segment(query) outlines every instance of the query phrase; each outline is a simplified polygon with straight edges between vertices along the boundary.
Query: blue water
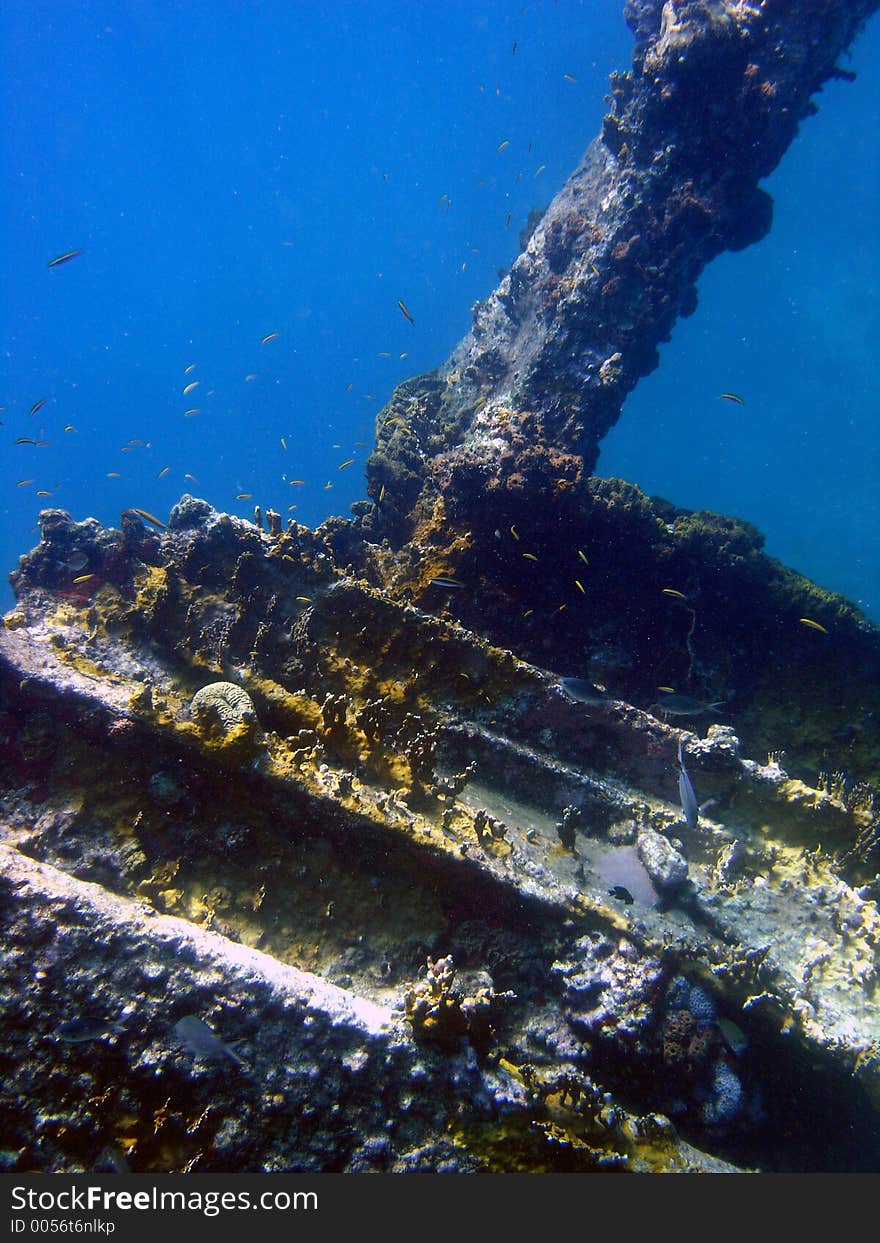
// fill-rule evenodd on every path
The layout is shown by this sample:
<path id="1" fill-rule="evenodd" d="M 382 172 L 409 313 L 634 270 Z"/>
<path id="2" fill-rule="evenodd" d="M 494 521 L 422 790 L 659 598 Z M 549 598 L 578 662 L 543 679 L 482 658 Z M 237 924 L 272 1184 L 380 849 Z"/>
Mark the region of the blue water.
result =
<path id="1" fill-rule="evenodd" d="M 0 445 L 0 570 L 36 541 L 35 515 L 46 504 L 117 526 L 121 509 L 135 504 L 163 518 L 184 490 L 246 516 L 257 502 L 313 525 L 364 496 L 363 462 L 373 442 L 373 419 L 398 382 L 440 364 L 470 325 L 470 305 L 491 290 L 517 253 L 517 234 L 531 208 L 547 204 L 600 126 L 609 70 L 628 66 L 632 47 L 619 0 L 337 4 L 71 0 L 6 0 L 0 15 L 0 173 L 3 189 L 0 211 Z M 777 202 L 774 230 L 759 247 L 717 260 L 700 281 L 700 310 L 678 326 L 657 371 L 638 387 L 602 451 L 599 472 L 622 475 L 676 503 L 740 514 L 765 530 L 768 551 L 880 616 L 878 368 L 880 169 L 876 144 L 880 111 L 880 25 L 876 20 L 854 50 L 855 84 L 832 82 L 769 186 Z M 50 271 L 47 260 L 75 248 L 83 253 Z M 747 398 L 741 408 L 717 399 L 727 389 Z M 12 445 L 23 434 L 47 445 Z"/>

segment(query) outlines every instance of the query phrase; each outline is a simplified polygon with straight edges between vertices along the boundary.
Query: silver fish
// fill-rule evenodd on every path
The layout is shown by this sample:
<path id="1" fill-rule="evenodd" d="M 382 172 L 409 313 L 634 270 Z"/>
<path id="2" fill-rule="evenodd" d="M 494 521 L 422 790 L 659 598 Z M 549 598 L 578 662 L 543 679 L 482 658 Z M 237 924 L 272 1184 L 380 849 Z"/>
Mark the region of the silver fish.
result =
<path id="1" fill-rule="evenodd" d="M 243 1068 L 245 1063 L 239 1055 L 216 1035 L 206 1023 L 193 1014 L 182 1018 L 174 1025 L 173 1030 L 178 1038 L 193 1054 L 206 1060 L 218 1060 L 227 1057 Z"/>
<path id="2" fill-rule="evenodd" d="M 693 716 L 718 713 L 723 707 L 725 701 L 706 702 L 687 695 L 675 693 L 665 693 L 660 701 L 651 705 L 650 709 L 659 708 L 662 715 L 679 716 Z"/>
<path id="3" fill-rule="evenodd" d="M 54 1032 L 57 1038 L 64 1042 L 73 1044 L 87 1042 L 99 1039 L 109 1034 L 120 1034 L 125 1030 L 120 1024 L 110 1021 L 88 1017 L 78 1017 L 60 1023 Z"/>
<path id="4" fill-rule="evenodd" d="M 588 680 L 571 677 L 564 677 L 559 680 L 559 685 L 570 698 L 589 705 L 596 705 L 607 702 L 609 695 L 600 687 Z"/>
<path id="5" fill-rule="evenodd" d="M 679 778 L 679 794 L 684 818 L 689 828 L 694 831 L 697 827 L 700 809 L 693 786 L 684 764 L 682 749 L 682 741 L 680 737 L 678 744 L 678 762 L 680 771 Z"/>

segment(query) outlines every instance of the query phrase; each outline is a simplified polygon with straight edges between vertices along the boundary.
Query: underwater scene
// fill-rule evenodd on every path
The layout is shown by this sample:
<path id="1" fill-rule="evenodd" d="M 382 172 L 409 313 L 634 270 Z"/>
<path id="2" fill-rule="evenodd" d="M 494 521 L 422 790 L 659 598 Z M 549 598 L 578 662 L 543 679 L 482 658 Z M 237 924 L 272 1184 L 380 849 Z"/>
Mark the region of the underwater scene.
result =
<path id="1" fill-rule="evenodd" d="M 448 4 L 8 0 L 0 13 L 2 217 L 0 708 L 0 1173 L 857 1173 L 880 1170 L 880 442 L 877 426 L 880 169 L 880 0 L 449 0 Z"/>

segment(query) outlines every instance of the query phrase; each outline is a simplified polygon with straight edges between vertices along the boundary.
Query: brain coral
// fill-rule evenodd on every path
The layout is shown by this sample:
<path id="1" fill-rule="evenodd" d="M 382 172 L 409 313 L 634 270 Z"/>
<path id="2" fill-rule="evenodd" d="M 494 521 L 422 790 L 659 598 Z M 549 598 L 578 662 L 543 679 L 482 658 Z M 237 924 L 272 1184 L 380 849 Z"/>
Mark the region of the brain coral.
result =
<path id="1" fill-rule="evenodd" d="M 229 732 L 238 726 L 245 725 L 252 728 L 257 726 L 256 711 L 252 700 L 245 690 L 232 682 L 215 682 L 204 687 L 195 694 L 192 700 L 192 709 L 195 717 L 205 722 L 219 725 L 224 732 Z"/>

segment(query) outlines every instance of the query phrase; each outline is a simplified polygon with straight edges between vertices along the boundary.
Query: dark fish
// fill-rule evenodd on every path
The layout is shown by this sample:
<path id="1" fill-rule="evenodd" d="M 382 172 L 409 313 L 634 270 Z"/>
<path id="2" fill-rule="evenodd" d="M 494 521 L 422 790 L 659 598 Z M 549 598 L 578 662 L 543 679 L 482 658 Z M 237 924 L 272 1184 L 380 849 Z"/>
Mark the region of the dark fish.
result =
<path id="1" fill-rule="evenodd" d="M 694 788 L 684 764 L 682 749 L 682 740 L 679 738 L 678 749 L 678 761 L 680 773 L 679 778 L 679 794 L 684 818 L 689 828 L 693 831 L 697 828 L 700 810 Z"/>
<path id="2" fill-rule="evenodd" d="M 610 896 L 629 905 L 634 903 L 634 897 L 626 887 L 622 885 L 616 885 L 607 891 Z"/>
<path id="3" fill-rule="evenodd" d="M 117 1023 L 90 1017 L 79 1017 L 59 1023 L 55 1031 L 56 1037 L 66 1043 L 79 1043 L 97 1040 L 108 1034 L 119 1034 L 124 1031 L 123 1027 Z"/>
<path id="4" fill-rule="evenodd" d="M 401 312 L 407 321 L 414 325 L 414 320 L 406 305 L 402 299 L 398 299 L 397 304 Z"/>
<path id="5" fill-rule="evenodd" d="M 719 395 L 719 399 L 725 399 L 741 406 L 745 404 L 745 400 L 737 394 L 729 392 L 724 392 Z"/>
<path id="6" fill-rule="evenodd" d="M 43 406 L 48 399 L 44 397 L 35 402 L 29 410 L 29 415 L 32 416 L 36 414 Z"/>
<path id="7" fill-rule="evenodd" d="M 597 705 L 607 701 L 608 697 L 605 691 L 588 680 L 570 677 L 559 679 L 559 685 L 569 697 L 583 703 Z"/>
<path id="8" fill-rule="evenodd" d="M 706 702 L 687 695 L 675 693 L 664 693 L 662 700 L 657 703 L 651 705 L 651 708 L 659 708 L 662 714 L 676 716 L 694 716 L 709 713 L 716 713 L 722 709 L 725 701 Z"/>
<path id="9" fill-rule="evenodd" d="M 80 249 L 75 249 L 69 252 L 66 252 L 48 261 L 47 267 L 51 269 L 69 261 L 82 253 Z"/>
<path id="10" fill-rule="evenodd" d="M 242 1067 L 246 1064 L 233 1049 L 220 1040 L 207 1024 L 193 1014 L 182 1018 L 175 1024 L 173 1030 L 177 1037 L 193 1054 L 206 1060 L 218 1060 L 228 1057 Z"/>

